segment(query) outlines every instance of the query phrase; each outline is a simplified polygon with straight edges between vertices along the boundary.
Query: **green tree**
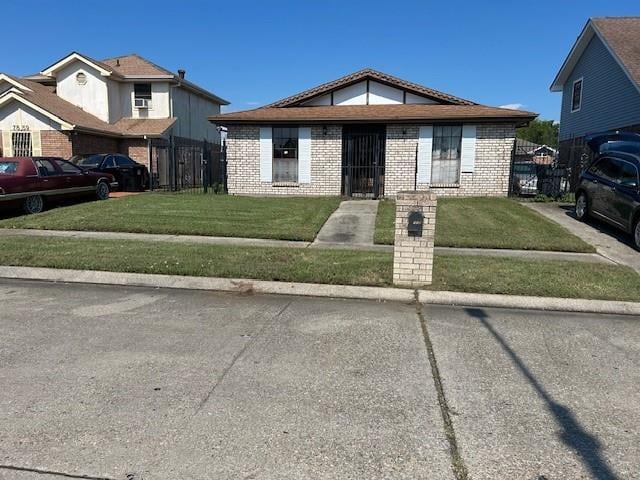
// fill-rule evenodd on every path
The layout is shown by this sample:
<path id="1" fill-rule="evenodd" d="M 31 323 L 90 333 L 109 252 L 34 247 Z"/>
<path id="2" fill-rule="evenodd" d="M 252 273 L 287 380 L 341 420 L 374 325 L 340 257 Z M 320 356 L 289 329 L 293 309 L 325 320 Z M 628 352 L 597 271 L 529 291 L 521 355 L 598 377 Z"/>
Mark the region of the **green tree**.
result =
<path id="1" fill-rule="evenodd" d="M 545 145 L 557 148 L 558 144 L 559 124 L 551 120 L 541 120 L 535 119 L 526 127 L 518 128 L 516 131 L 516 137 L 533 142 L 540 145 Z"/>

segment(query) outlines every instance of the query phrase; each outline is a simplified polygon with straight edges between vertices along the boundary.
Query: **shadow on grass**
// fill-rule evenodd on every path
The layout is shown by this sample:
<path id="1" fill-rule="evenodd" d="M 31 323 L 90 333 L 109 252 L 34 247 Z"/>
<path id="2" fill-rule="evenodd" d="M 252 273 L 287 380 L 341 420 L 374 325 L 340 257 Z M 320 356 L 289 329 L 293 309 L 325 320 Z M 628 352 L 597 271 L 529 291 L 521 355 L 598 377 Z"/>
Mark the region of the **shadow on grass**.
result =
<path id="1" fill-rule="evenodd" d="M 493 327 L 489 321 L 489 317 L 483 309 L 475 308 L 466 308 L 465 312 L 472 317 L 478 319 L 496 340 L 536 391 L 539 396 L 547 405 L 548 410 L 553 416 L 557 424 L 561 429 L 560 438 L 566 446 L 578 454 L 583 464 L 588 468 L 595 479 L 602 480 L 614 480 L 618 478 L 601 454 L 602 445 L 598 438 L 587 432 L 580 424 L 573 413 L 568 407 L 556 402 L 535 377 L 524 362 Z"/>

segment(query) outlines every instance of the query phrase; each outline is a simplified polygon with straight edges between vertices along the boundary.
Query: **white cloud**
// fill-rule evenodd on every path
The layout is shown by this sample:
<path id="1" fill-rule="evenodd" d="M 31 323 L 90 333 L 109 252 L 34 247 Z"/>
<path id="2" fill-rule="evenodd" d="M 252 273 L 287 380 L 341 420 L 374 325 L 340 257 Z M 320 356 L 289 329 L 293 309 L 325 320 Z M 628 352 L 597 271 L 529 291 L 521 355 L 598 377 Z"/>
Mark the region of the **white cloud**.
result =
<path id="1" fill-rule="evenodd" d="M 252 106 L 256 106 L 260 104 L 260 102 L 254 101 L 248 101 L 244 103 L 247 105 Z"/>
<path id="2" fill-rule="evenodd" d="M 507 109 L 518 110 L 522 109 L 524 106 L 523 104 L 519 103 L 513 103 L 509 104 L 502 105 L 498 108 L 503 108 Z"/>

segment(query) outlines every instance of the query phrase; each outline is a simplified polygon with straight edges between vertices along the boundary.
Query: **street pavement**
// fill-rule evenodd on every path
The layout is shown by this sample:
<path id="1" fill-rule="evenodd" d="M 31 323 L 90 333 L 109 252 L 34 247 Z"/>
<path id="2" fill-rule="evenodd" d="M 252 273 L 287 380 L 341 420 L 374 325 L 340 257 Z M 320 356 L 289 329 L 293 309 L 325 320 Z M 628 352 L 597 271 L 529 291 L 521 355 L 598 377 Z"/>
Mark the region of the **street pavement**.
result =
<path id="1" fill-rule="evenodd" d="M 637 441 L 640 422 L 640 318 L 628 316 L 580 315 L 518 310 L 426 306 L 421 309 L 428 335 L 425 339 L 415 304 L 158 289 L 0 280 L 0 479 L 45 480 L 80 478 L 115 480 L 166 479 L 454 479 L 453 459 L 458 452 L 458 479 L 466 467 L 469 478 L 563 479 L 568 478 L 620 479 L 639 478 L 640 446 Z M 455 436 L 448 442 L 442 409 L 451 417 Z M 432 346 L 437 366 L 430 363 L 428 348 Z M 441 382 L 445 395 L 439 399 L 436 388 Z"/>

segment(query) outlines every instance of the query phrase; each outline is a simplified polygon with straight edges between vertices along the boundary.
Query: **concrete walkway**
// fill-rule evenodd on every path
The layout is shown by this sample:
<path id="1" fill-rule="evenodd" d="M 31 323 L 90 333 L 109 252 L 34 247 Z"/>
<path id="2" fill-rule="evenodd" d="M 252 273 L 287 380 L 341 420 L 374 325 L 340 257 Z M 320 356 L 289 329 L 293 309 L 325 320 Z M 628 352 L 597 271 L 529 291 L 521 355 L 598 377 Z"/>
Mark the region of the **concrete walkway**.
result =
<path id="1" fill-rule="evenodd" d="M 596 248 L 597 253 L 619 264 L 628 266 L 640 273 L 640 253 L 631 246 L 630 238 L 623 233 L 601 222 L 591 221 L 587 223 L 578 221 L 575 217 L 573 206 L 568 204 L 544 203 L 523 203 L 529 207 L 548 218 L 558 223 L 575 235 Z"/>
<path id="2" fill-rule="evenodd" d="M 0 229 L 0 236 L 17 236 L 54 237 L 103 240 L 116 240 L 139 241 L 191 244 L 224 245 L 231 246 L 262 247 L 301 248 L 326 249 L 339 249 L 393 253 L 393 245 L 381 245 L 370 243 L 358 243 L 323 241 L 317 241 L 313 242 L 231 237 L 224 237 L 189 235 L 152 234 L 121 232 L 71 231 L 59 230 L 21 229 Z M 435 247 L 435 252 L 440 254 L 522 258 L 544 260 L 576 261 L 580 262 L 613 264 L 618 263 L 600 254 L 545 251 L 473 248 L 442 247 Z"/>
<path id="3" fill-rule="evenodd" d="M 325 243 L 336 244 L 361 245 L 373 245 L 374 241 L 374 235 L 378 204 L 378 200 L 350 200 L 342 202 L 337 210 L 331 215 L 318 234 L 313 244 L 321 244 Z"/>

